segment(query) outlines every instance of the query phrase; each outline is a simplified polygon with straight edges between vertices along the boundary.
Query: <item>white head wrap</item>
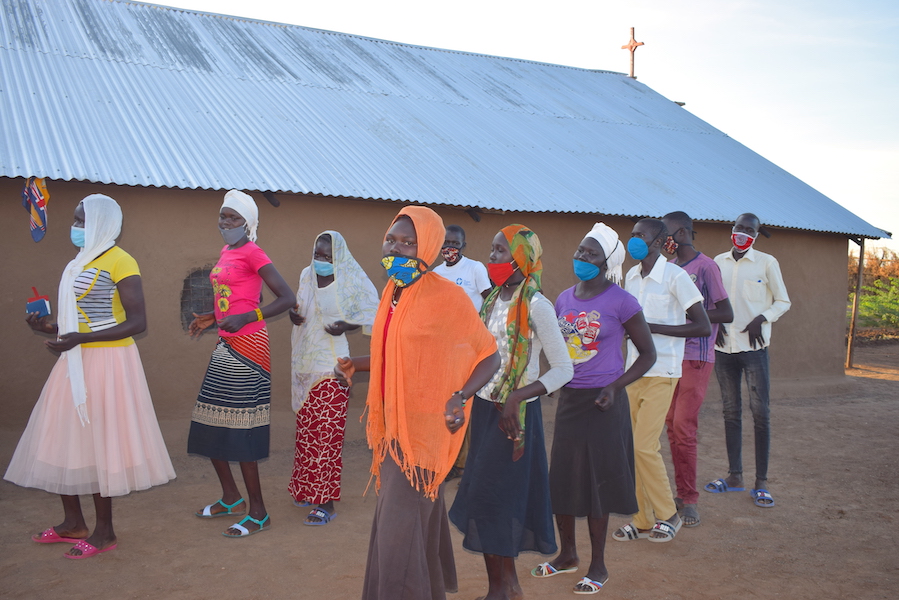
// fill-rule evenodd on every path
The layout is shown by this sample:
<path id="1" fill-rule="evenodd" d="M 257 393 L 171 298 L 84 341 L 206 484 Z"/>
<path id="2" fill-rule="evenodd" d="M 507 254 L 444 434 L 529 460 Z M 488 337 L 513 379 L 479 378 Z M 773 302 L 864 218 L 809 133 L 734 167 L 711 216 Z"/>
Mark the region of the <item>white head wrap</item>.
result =
<path id="1" fill-rule="evenodd" d="M 618 234 L 610 227 L 601 222 L 595 224 L 590 232 L 585 236 L 595 240 L 600 244 L 606 257 L 607 273 L 607 278 L 617 284 L 621 283 L 622 277 L 622 266 L 626 255 L 624 247 L 620 242 Z"/>
<path id="2" fill-rule="evenodd" d="M 81 203 L 85 214 L 85 245 L 63 271 L 58 291 L 58 331 L 60 335 L 79 331 L 78 316 L 74 284 L 76 279 L 83 271 L 86 265 L 115 245 L 115 241 L 120 233 L 122 224 L 122 210 L 113 198 L 102 194 L 93 194 L 84 198 Z M 86 407 L 86 392 L 80 344 L 65 352 L 73 400 L 82 425 L 89 423 Z"/>
<path id="3" fill-rule="evenodd" d="M 258 209 L 252 197 L 242 191 L 236 190 L 230 190 L 225 194 L 224 201 L 221 208 L 230 208 L 234 210 L 244 218 L 246 222 L 246 229 L 249 240 L 254 242 L 257 240 L 258 216 Z"/>
<path id="4" fill-rule="evenodd" d="M 334 269 L 334 279 L 336 306 L 322 307 L 317 293 L 318 285 L 313 265 L 305 267 L 301 274 L 296 298 L 299 312 L 306 320 L 302 325 L 292 328 L 292 404 L 294 411 L 299 411 L 313 388 L 326 378 L 333 377 L 333 368 L 338 356 L 335 350 L 335 337 L 325 331 L 326 322 L 323 316 L 324 308 L 336 309 L 342 320 L 361 326 L 364 335 L 370 335 L 380 300 L 377 290 L 351 253 L 342 234 L 328 229 L 314 239 L 330 234 L 332 262 Z"/>

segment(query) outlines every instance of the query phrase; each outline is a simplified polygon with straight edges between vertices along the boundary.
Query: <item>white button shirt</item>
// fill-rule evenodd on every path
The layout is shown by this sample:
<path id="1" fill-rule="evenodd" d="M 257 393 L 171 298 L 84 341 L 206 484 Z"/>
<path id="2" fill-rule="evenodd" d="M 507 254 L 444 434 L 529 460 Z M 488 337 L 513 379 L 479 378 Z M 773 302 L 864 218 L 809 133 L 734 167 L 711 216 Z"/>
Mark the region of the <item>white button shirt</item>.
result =
<path id="1" fill-rule="evenodd" d="M 686 310 L 694 304 L 703 300 L 702 294 L 685 271 L 660 255 L 647 277 L 642 277 L 642 264 L 638 264 L 629 270 L 625 279 L 625 290 L 635 296 L 643 309 L 644 317 L 648 323 L 671 325 L 681 325 L 687 322 Z M 653 377 L 680 378 L 686 338 L 653 333 L 652 338 L 656 349 L 657 357 L 656 362 L 644 376 Z M 639 354 L 632 342 L 628 339 L 627 369 L 634 363 Z"/>
<path id="2" fill-rule="evenodd" d="M 724 347 L 716 347 L 716 351 L 724 352 L 729 354 L 759 350 L 770 345 L 772 324 L 790 308 L 791 304 L 783 279 L 778 262 L 773 256 L 750 248 L 738 262 L 730 251 L 720 254 L 714 258 L 721 271 L 722 279 L 733 307 L 734 319 L 732 323 L 725 325 L 727 333 Z M 767 319 L 762 324 L 763 346 L 752 347 L 750 343 L 748 333 L 742 331 L 757 315 L 762 315 Z"/>

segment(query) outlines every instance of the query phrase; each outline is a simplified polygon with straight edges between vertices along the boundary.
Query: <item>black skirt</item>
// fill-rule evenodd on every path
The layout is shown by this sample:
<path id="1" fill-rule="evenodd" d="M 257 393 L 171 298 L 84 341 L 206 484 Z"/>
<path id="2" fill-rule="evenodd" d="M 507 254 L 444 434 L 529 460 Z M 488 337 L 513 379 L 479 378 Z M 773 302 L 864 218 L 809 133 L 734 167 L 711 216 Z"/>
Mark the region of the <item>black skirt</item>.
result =
<path id="1" fill-rule="evenodd" d="M 470 448 L 464 471 L 455 500 L 449 514 L 450 519 L 464 535 L 463 547 L 471 551 L 514 558 L 522 551 L 534 551 L 544 554 L 554 554 L 557 550 L 549 494 L 548 471 L 540 399 L 527 403 L 524 434 L 525 438 L 524 454 L 516 461 L 512 461 L 513 443 L 499 427 L 501 412 L 493 402 L 476 397 L 472 408 Z"/>
<path id="2" fill-rule="evenodd" d="M 553 513 L 558 514 L 598 518 L 607 513 L 630 515 L 638 511 L 635 488 L 633 437 L 627 393 L 622 389 L 611 407 L 605 411 L 598 410 L 594 403 L 602 388 L 578 389 L 563 387 L 558 401 L 549 475 Z"/>

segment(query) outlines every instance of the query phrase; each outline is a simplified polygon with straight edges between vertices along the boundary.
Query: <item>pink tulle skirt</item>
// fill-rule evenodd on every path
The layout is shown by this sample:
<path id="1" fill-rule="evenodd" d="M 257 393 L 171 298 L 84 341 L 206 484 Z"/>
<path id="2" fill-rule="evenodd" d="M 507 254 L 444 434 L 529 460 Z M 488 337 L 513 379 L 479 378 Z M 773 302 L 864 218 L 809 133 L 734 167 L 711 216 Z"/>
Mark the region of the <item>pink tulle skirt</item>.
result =
<path id="1" fill-rule="evenodd" d="M 105 497 L 119 496 L 165 483 L 175 478 L 175 473 L 158 424 L 137 347 L 133 344 L 122 347 L 82 348 L 89 423 L 82 426 L 73 404 L 65 353 L 55 364 L 14 453 L 4 478 L 20 486 L 36 488 L 62 495 L 100 494 Z"/>

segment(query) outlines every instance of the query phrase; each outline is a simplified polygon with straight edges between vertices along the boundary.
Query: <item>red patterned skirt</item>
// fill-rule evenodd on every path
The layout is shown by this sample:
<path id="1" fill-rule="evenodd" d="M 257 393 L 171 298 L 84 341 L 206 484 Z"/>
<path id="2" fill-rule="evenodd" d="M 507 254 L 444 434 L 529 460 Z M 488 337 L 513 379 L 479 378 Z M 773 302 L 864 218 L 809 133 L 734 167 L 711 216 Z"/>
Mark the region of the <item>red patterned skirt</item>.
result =
<path id="1" fill-rule="evenodd" d="M 322 381 L 313 388 L 297 415 L 296 444 L 294 467 L 288 490 L 295 500 L 308 502 L 312 504 L 323 504 L 333 500 L 340 500 L 340 483 L 342 467 L 342 449 L 345 433 L 348 399 L 348 389 L 340 385 L 336 379 L 330 378 Z"/>

